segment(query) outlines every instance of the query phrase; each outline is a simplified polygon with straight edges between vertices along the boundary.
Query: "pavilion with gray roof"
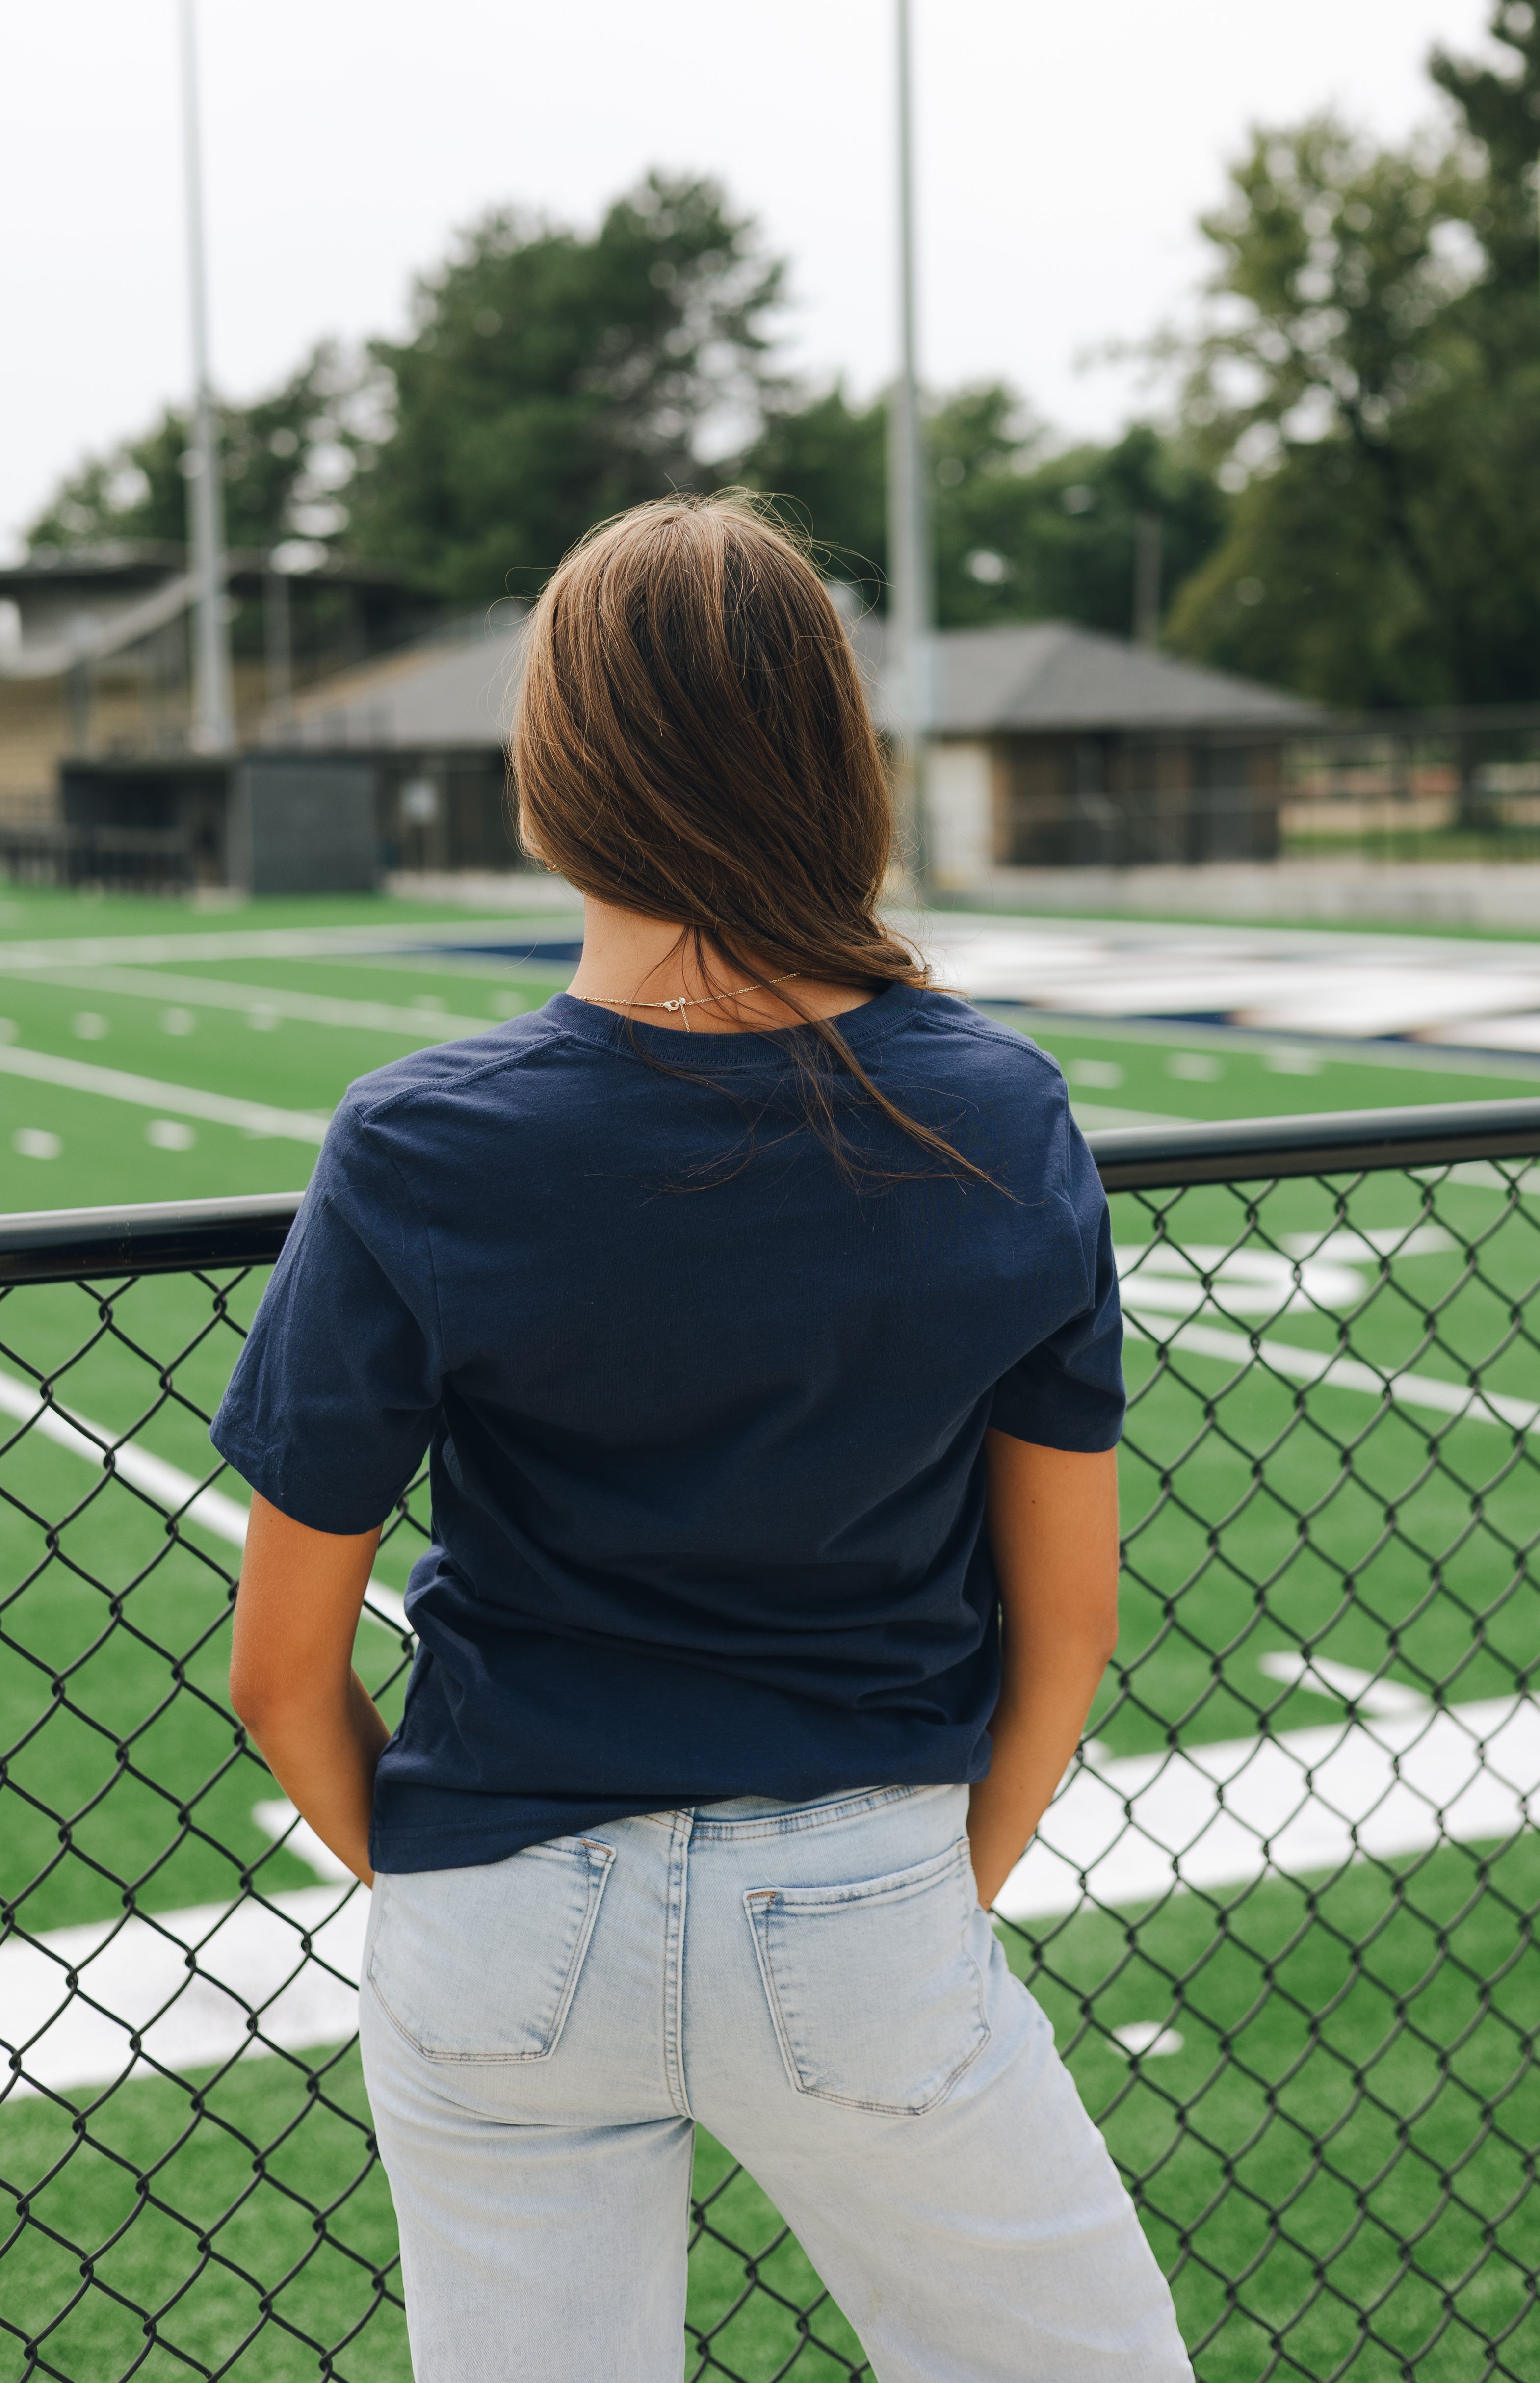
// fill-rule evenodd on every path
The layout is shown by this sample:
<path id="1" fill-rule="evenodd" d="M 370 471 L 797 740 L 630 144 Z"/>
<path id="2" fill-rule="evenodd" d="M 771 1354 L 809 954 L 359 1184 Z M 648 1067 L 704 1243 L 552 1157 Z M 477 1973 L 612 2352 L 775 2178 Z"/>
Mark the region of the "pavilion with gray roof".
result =
<path id="1" fill-rule="evenodd" d="M 935 639 L 933 723 L 925 785 L 925 858 L 938 891 L 1002 895 L 1015 869 L 1273 858 L 1286 746 L 1322 722 L 1320 715 L 1290 697 L 1068 624 L 1055 622 L 941 632 Z M 67 759 L 60 769 L 61 816 L 70 829 L 101 837 L 130 820 L 137 833 L 187 837 L 194 797 L 198 873 L 279 888 L 306 868 L 296 821 L 311 820 L 314 837 L 340 803 L 351 819 L 348 882 L 367 882 L 372 868 L 419 872 L 516 869 L 520 864 L 507 820 L 503 740 L 521 661 L 517 608 L 505 600 L 491 612 L 335 673 L 301 692 L 232 765 L 122 753 Z M 849 623 L 880 729 L 889 722 L 888 672 L 884 624 L 870 614 Z M 270 862 L 253 862 L 253 835 L 271 812 Z M 377 862 L 365 854 L 371 815 Z"/>
<path id="2" fill-rule="evenodd" d="M 1270 858 L 1275 852 L 1283 747 L 1321 722 L 1319 713 L 1288 696 L 1069 624 L 1052 622 L 940 633 L 935 641 L 935 702 L 927 791 L 929 862 L 938 885 L 964 891 L 1013 866 Z M 474 780 L 488 802 L 499 782 L 498 747 L 518 678 L 518 636 L 502 629 L 437 637 L 315 686 L 299 700 L 284 741 L 303 748 L 376 752 L 387 783 L 388 841 L 408 868 L 453 868 L 463 835 L 454 824 Z M 886 634 L 881 619 L 869 614 L 850 624 L 880 728 L 887 724 Z M 494 837 L 489 821 L 475 832 L 476 865 L 484 866 Z"/>

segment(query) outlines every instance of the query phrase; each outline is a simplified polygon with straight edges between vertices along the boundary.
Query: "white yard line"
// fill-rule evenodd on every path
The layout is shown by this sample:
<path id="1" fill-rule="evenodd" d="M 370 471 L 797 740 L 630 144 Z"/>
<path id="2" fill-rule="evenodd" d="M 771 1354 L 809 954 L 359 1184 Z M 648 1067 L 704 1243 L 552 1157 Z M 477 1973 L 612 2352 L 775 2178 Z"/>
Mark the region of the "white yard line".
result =
<path id="1" fill-rule="evenodd" d="M 1508 1697 L 1442 1709 L 1419 1706 L 1373 1722 L 1337 1723 L 1074 1766 L 1029 1852 L 996 1899 L 1002 1916 L 1020 1921 L 1149 1903 L 1193 1887 L 1217 1891 L 1263 1878 L 1307 1876 L 1368 1858 L 1393 1858 L 1444 1844 L 1508 1839 L 1533 1824 L 1531 1802 L 1540 1792 L 1540 1710 L 1530 1698 Z M 368 1899 L 346 1882 L 161 1914 L 70 1927 L 0 1947 L 0 2025 L 25 2069 L 12 2094 L 68 2091 L 162 2066 L 179 2074 L 277 2046 L 296 2050 L 345 2041 L 353 2031 Z M 289 1808 L 275 1801 L 257 1815 L 275 1836 L 289 1825 Z M 250 2037 L 247 2008 L 259 2009 L 265 2043 Z M 316 1957 L 306 1961 L 300 1938 L 309 1932 Z M 144 2055 L 136 2062 L 129 2036 L 139 2032 Z"/>
<path id="2" fill-rule="evenodd" d="M 366 1891 L 351 1883 L 298 1889 L 237 1904 L 210 1904 L 156 1915 L 80 1925 L 0 1946 L 0 2033 L 21 2056 L 25 2074 L 11 2086 L 11 2097 L 105 2083 L 129 2072 L 149 2078 L 156 2063 L 178 2073 L 281 2046 L 292 2050 L 348 2040 L 356 2026 L 357 1982 L 369 1906 Z M 250 2040 L 247 2006 L 260 2008 L 266 2044 Z M 141 2036 L 143 2055 L 137 2059 L 129 2037 Z M 308 1933 L 314 1950 L 308 1958 L 301 1939 Z"/>
<path id="3" fill-rule="evenodd" d="M 1502 1841 L 1534 1825 L 1540 1811 L 1540 1708 L 1530 1697 L 1509 1697 L 1381 1718 L 1187 1747 L 1074 1766 L 1032 1845 L 996 1900 L 1002 1916 L 1019 1920 L 1076 1912 L 1084 1906 L 1140 1906 L 1185 1888 L 1223 1889 L 1268 1875 L 1297 1878 L 1369 1857 L 1391 1858 L 1449 1842 Z"/>
<path id="4" fill-rule="evenodd" d="M 1451 1382 L 1411 1370 L 1383 1374 L 1362 1361 L 1337 1353 L 1313 1351 L 1265 1338 L 1254 1343 L 1246 1336 L 1200 1324 L 1183 1324 L 1168 1335 L 1154 1334 L 1136 1315 L 1125 1312 L 1127 1332 L 1155 1347 L 1168 1347 L 1244 1367 L 1258 1362 L 1285 1377 L 1322 1387 L 1364 1393 L 1391 1403 L 1424 1407 L 1453 1417 L 1499 1424 L 1531 1433 L 1540 1427 L 1540 1403 Z"/>
<path id="5" fill-rule="evenodd" d="M 169 1114 L 187 1116 L 230 1127 L 258 1138 L 286 1138 L 317 1146 L 324 1141 L 329 1119 L 318 1114 L 297 1112 L 187 1086 L 175 1085 L 82 1061 L 32 1051 L 12 1043 L 0 1043 L 0 1073 Z"/>
<path id="6" fill-rule="evenodd" d="M 437 1042 L 489 1031 L 498 1021 L 489 1017 L 463 1017 L 420 1006 L 394 1005 L 127 968 L 105 967 L 50 969 L 47 982 L 69 988 L 236 1012 L 263 1019 L 286 1019 L 339 1028 L 382 1031 L 420 1041 Z"/>
<path id="7" fill-rule="evenodd" d="M 31 1383 L 0 1369 L 0 1411 L 43 1438 L 105 1472 L 109 1469 L 171 1515 L 198 1523 L 218 1539 L 243 1549 L 249 1524 L 249 1508 L 144 1449 L 132 1438 L 121 1438 L 80 1413 L 45 1402 Z M 365 1615 L 396 1633 L 410 1631 L 401 1596 L 373 1578 L 366 1591 Z"/>

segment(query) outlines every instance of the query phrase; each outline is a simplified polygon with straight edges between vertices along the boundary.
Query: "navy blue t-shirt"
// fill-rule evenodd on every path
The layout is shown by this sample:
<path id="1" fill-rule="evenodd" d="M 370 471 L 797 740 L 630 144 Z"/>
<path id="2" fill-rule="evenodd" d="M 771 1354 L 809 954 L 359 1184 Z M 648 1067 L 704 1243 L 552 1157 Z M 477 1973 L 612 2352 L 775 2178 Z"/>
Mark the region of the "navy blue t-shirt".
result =
<path id="1" fill-rule="evenodd" d="M 1107 1450 L 1121 1430 L 1120 1317 L 1105 1200 L 1054 1063 L 1029 1041 L 948 995 L 892 987 L 839 1021 L 862 1067 L 894 1104 L 942 1130 L 993 1180 L 949 1175 L 841 1074 L 834 1090 L 841 1130 L 868 1169 L 850 1180 L 807 1121 L 787 1036 L 684 1034 L 626 1021 L 567 994 L 483 1035 L 411 1055 L 351 1087 L 211 1431 L 216 1449 L 274 1506 L 319 1531 L 360 1534 L 382 1521 L 429 1450 L 433 1539 L 413 1568 L 406 1601 L 419 1641 L 403 1717 L 378 1766 L 371 1858 L 385 1871 L 476 1865 L 620 1816 L 755 1794 L 790 1799 L 872 1784 L 965 1783 L 985 1774 L 998 1678 L 997 1588 L 983 1525 L 985 1428 L 1067 1451 Z"/>

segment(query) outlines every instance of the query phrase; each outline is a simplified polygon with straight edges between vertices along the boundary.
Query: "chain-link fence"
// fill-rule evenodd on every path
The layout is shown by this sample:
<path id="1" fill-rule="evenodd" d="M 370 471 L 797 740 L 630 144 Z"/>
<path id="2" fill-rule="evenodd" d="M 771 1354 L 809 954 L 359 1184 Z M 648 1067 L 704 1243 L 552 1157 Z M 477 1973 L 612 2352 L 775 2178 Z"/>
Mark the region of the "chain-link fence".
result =
<path id="1" fill-rule="evenodd" d="M 1533 1572 L 1540 1443 L 1540 1102 L 1098 1136 L 1114 1209 L 1129 1329 L 1125 1638 L 1080 1756 L 999 1908 L 1007 1955 L 1044 2005 L 1167 2268 L 1202 2383 L 1540 2377 L 1536 1902 L 1540 1883 L 1540 1642 Z M 245 1516 L 240 1483 L 213 1465 L 204 1430 L 294 1204 L 263 1200 L 0 1222 L 0 2031 L 11 2056 L 0 2101 L 0 2374 L 106 2383 L 127 2377 L 407 2377 L 394 2229 L 351 2040 L 364 1897 L 279 1797 L 225 1700 L 230 1598 Z M 860 2345 L 754 2181 L 707 2140 L 698 2148 L 687 2372 L 755 2383 L 864 2377 Z M 411 1651 L 400 1595 L 425 1525 L 418 1487 L 389 1525 L 359 1641 L 360 1668 L 392 1713 Z"/>

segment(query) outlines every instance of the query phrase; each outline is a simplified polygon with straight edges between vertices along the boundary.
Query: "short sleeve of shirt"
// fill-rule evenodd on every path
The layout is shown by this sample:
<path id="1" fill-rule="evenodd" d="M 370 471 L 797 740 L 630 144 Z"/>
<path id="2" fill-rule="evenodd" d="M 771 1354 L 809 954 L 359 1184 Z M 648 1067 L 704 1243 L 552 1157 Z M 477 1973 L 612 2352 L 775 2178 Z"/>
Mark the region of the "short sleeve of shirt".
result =
<path id="1" fill-rule="evenodd" d="M 352 1535 L 382 1522 L 419 1465 L 435 1426 L 442 1377 L 431 1254 L 414 1203 L 393 1163 L 372 1146 L 368 1131 L 346 1103 L 332 1122 L 313 1180 L 263 1298 L 210 1434 L 216 1448 L 255 1490 L 292 1519 L 322 1531 Z"/>
<path id="2" fill-rule="evenodd" d="M 1069 1451 L 1096 1452 L 1115 1447 L 1121 1435 L 1126 1403 L 1122 1370 L 1122 1321 L 1108 1205 L 1092 1157 L 1078 1128 L 1066 1113 L 1066 1154 L 1063 1195 L 1073 1216 L 1088 1291 L 1082 1304 L 1012 1368 L 996 1385 L 991 1413 L 992 1426 L 1023 1441 Z"/>

